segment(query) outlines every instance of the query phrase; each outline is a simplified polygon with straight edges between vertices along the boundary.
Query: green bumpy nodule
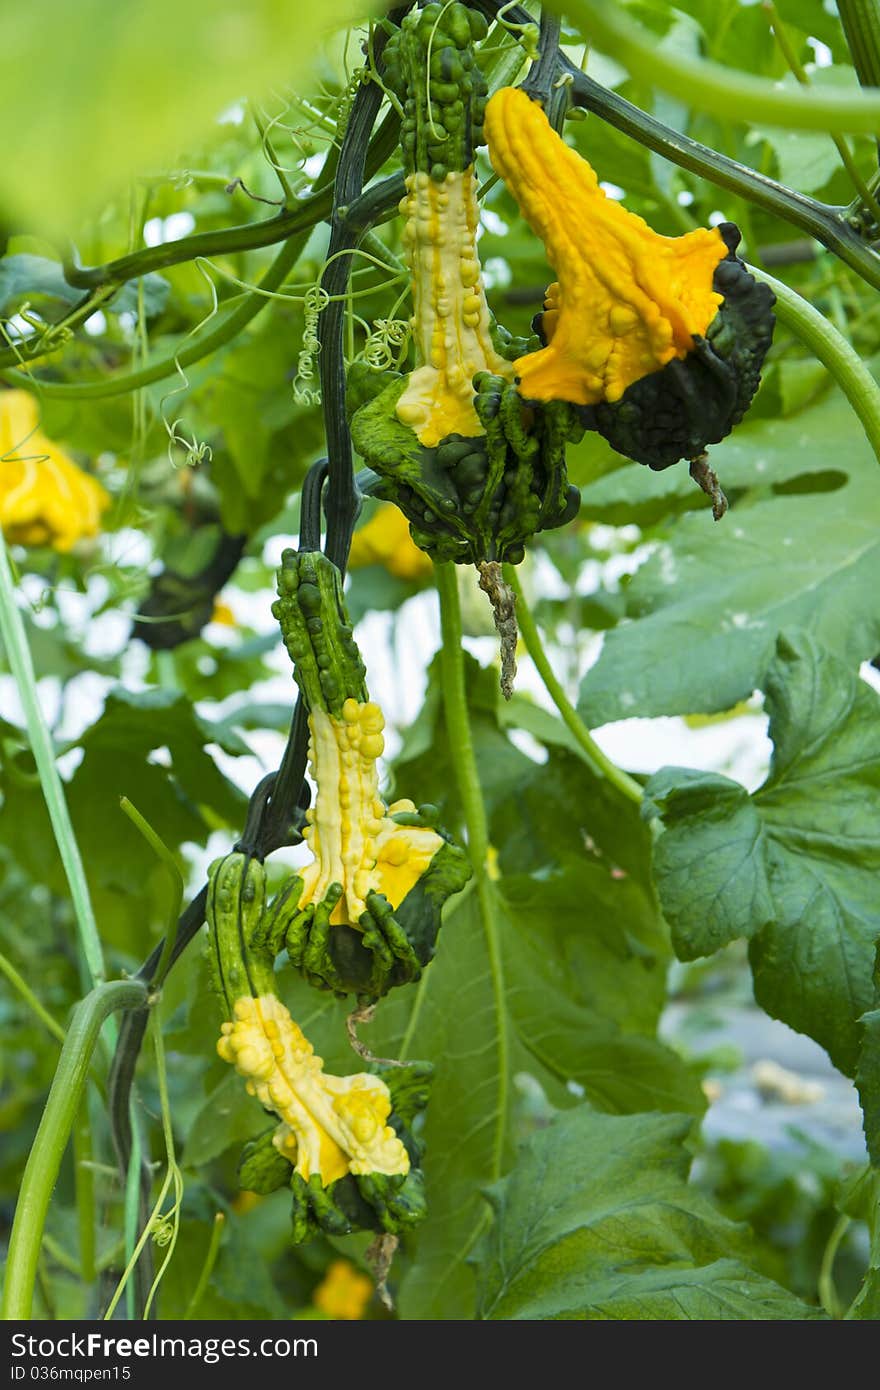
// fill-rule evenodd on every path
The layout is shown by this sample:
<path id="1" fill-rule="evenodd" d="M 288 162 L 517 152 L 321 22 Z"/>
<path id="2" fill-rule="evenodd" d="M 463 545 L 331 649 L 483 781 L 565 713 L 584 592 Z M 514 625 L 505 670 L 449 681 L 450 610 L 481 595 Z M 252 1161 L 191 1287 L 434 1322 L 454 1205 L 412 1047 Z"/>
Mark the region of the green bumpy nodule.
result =
<path id="1" fill-rule="evenodd" d="M 415 1062 L 400 1067 L 376 1062 L 370 1071 L 382 1077 L 391 1095 L 392 1110 L 387 1120 L 403 1142 L 411 1162 L 407 1175 L 348 1174 L 324 1187 L 318 1174 L 307 1180 L 295 1173 L 292 1164 L 274 1145 L 275 1126 L 245 1144 L 238 1168 L 239 1186 L 264 1196 L 287 1186 L 292 1192 L 292 1242 L 297 1245 L 320 1234 L 345 1235 L 359 1230 L 398 1234 L 417 1225 L 427 1214 L 422 1166 L 423 1147 L 411 1132 L 415 1118 L 427 1106 L 434 1069 L 428 1062 Z"/>
<path id="2" fill-rule="evenodd" d="M 345 699 L 366 700 L 365 668 L 345 609 L 341 573 L 321 552 L 286 549 L 277 576 L 278 597 L 271 610 L 280 625 L 285 645 L 294 664 L 294 675 L 309 710 L 319 709 L 339 718 Z"/>
<path id="3" fill-rule="evenodd" d="M 473 162 L 475 147 L 482 142 L 482 128 L 487 95 L 487 83 L 476 62 L 472 45 L 485 37 L 488 27 L 483 15 L 456 1 L 451 6 L 434 3 L 405 15 L 400 29 L 391 35 L 384 50 L 385 78 L 404 106 L 401 137 L 407 173 L 426 172 L 434 180 L 441 183 L 448 173 L 465 171 Z"/>
<path id="4" fill-rule="evenodd" d="M 567 480 L 565 446 L 582 438 L 584 428 L 574 407 L 559 401 L 531 409 L 524 406 L 513 384 L 488 373 L 479 373 L 474 380 L 476 413 L 486 433 L 476 437 L 449 436 L 433 449 L 422 445 L 412 430 L 397 418 L 396 406 L 408 378 L 394 375 L 380 392 L 357 409 L 350 423 L 354 446 L 380 480 L 369 488 L 373 495 L 394 502 L 409 519 L 413 541 L 436 560 L 478 564 L 483 561 L 520 563 L 526 543 L 536 532 L 565 525 L 577 514 L 581 495 Z"/>
<path id="5" fill-rule="evenodd" d="M 713 287 L 724 299 L 704 337 L 694 336 L 694 347 L 683 360 L 675 359 L 629 386 L 617 402 L 578 408 L 579 417 L 588 428 L 597 429 L 616 451 L 659 472 L 683 459 L 692 460 L 727 436 L 745 415 L 760 383 L 762 366 L 773 337 L 775 297 L 767 285 L 756 280 L 736 253 L 741 238 L 738 228 L 730 222 L 718 226 L 729 250 L 714 271 Z"/>
<path id="6" fill-rule="evenodd" d="M 240 851 L 233 851 L 210 865 L 206 914 L 209 931 L 209 964 L 215 989 L 222 998 L 227 1018 L 232 1018 L 235 1001 L 242 996 L 258 996 L 274 992 L 274 960 L 277 953 L 269 943 L 260 941 L 261 928 L 265 920 L 266 898 L 266 872 L 262 862 Z"/>

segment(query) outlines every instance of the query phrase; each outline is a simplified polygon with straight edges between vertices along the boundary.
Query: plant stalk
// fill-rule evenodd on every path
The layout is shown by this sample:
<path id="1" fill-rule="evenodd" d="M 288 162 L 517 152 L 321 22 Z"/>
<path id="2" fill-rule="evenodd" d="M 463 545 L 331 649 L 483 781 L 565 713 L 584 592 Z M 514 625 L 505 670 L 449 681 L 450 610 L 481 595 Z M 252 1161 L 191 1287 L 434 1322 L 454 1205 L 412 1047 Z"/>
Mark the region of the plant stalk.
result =
<path id="1" fill-rule="evenodd" d="M 50 1091 L 22 1178 L 9 1245 L 2 1308 L 2 1320 L 23 1320 L 31 1317 L 42 1237 L 49 1204 L 82 1097 L 92 1055 L 104 1021 L 115 1011 L 146 1004 L 146 985 L 133 980 L 100 984 L 78 1004 L 73 1014 Z"/>

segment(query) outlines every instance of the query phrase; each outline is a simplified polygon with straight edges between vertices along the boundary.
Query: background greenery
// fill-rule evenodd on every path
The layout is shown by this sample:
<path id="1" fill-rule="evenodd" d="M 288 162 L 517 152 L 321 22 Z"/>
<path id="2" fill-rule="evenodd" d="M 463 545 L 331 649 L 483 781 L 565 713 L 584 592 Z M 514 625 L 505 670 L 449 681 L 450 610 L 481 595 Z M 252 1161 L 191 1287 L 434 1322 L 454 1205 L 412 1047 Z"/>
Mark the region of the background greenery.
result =
<path id="1" fill-rule="evenodd" d="M 880 478 L 872 449 L 839 386 L 786 322 L 780 323 L 760 393 L 746 422 L 711 455 L 733 506 L 718 527 L 683 466 L 653 475 L 589 437 L 569 457 L 584 503 L 575 525 L 535 541 L 521 579 L 561 683 L 586 727 L 652 716 L 768 717 L 774 758 L 763 786 L 742 786 L 727 767 L 661 769 L 640 789 L 602 771 L 537 689 L 525 652 L 522 690 L 504 706 L 487 640 L 465 656 L 466 693 L 490 847 L 489 904 L 466 892 L 447 910 L 438 957 L 418 986 L 388 998 L 364 1036 L 378 1055 L 432 1059 L 437 1074 L 426 1124 L 429 1220 L 400 1250 L 391 1279 L 398 1317 L 798 1318 L 880 1310 L 880 1227 L 877 1173 L 814 1141 L 776 1149 L 699 1135 L 707 1099 L 738 1057 L 688 1046 L 688 1017 L 753 990 L 763 1010 L 816 1040 L 862 1093 L 869 1153 L 880 1161 L 880 1016 L 876 992 L 878 695 L 858 673 L 880 650 Z M 298 254 L 278 271 L 279 243 L 253 248 L 258 223 L 292 214 L 342 133 L 361 67 L 367 5 L 322 5 L 327 32 L 355 18 L 361 27 L 326 37 L 291 5 L 183 2 L 109 8 L 96 1 L 6 13 L 0 21 L 3 128 L 17 134 L 0 174 L 2 379 L 38 392 L 42 429 L 98 476 L 113 498 L 101 536 L 69 553 L 11 547 L 17 594 L 109 978 L 134 971 L 160 938 L 173 906 L 167 869 L 118 806 L 124 795 L 156 829 L 196 890 L 208 859 L 236 840 L 256 778 L 277 764 L 293 703 L 270 679 L 287 670 L 268 613 L 279 546 L 296 534 L 299 487 L 324 438 L 303 353 L 307 298 L 326 257 L 327 225 L 301 228 Z M 175 1179 L 152 1234 L 158 1265 L 177 1236 L 159 1291 L 159 1316 L 217 1318 L 318 1316 L 314 1295 L 340 1256 L 362 1267 L 366 1238 L 325 1240 L 291 1251 L 285 1194 L 253 1202 L 238 1193 L 234 1170 L 241 1144 L 265 1119 L 213 1051 L 219 1017 L 196 941 L 171 972 L 154 1012 L 165 1051 L 146 1045 L 138 1068 L 136 1114 L 158 1189 L 169 1166 L 163 1088 L 172 1122 Z M 10 1219 L 71 1009 L 96 975 L 95 940 L 78 925 L 20 704 L 4 675 L 0 729 L 1 1216 Z M 860 217 L 862 274 L 776 211 L 680 166 L 595 115 L 568 123 L 569 135 L 625 204 L 667 235 L 726 218 L 742 227 L 745 257 L 795 288 L 872 367 L 880 349 L 871 206 Z M 600 84 L 680 134 L 825 206 L 830 221 L 877 183 L 877 145 L 868 133 L 846 136 L 848 170 L 831 135 L 707 110 L 632 77 L 614 34 L 585 58 L 593 6 L 571 4 L 564 33 L 566 54 Z M 111 1035 L 105 1029 L 76 1136 L 62 1167 L 38 1266 L 38 1317 L 99 1316 L 116 1288 L 139 1227 L 114 1157 L 104 1102 Z M 646 28 L 659 54 L 684 62 L 699 58 L 797 89 L 766 6 L 731 0 L 650 0 L 604 7 Z M 439 637 L 431 583 L 375 565 L 353 572 L 349 594 L 375 690 L 422 684 L 411 613 Z M 466 835 L 437 660 L 427 666 L 423 706 L 405 727 L 386 769 L 389 789 L 439 805 L 449 830 Z M 512 331 L 525 331 L 552 274 L 507 191 L 489 187 L 481 248 L 493 311 Z M 774 23 L 820 96 L 859 86 L 839 17 L 818 0 L 779 0 Z M 186 642 L 154 651 L 143 640 L 157 573 L 176 572 L 183 615 L 222 537 L 240 537 L 244 554 L 212 617 L 213 592 Z M 345 337 L 348 360 L 360 358 L 377 319 L 406 315 L 395 270 L 359 259 Z M 290 977 L 284 997 L 331 1069 L 351 1070 L 344 1011 Z M 524 68 L 528 34 L 499 26 L 485 46 L 507 82 Z M 467 635 L 492 632 L 469 573 L 460 577 Z M 371 253 L 400 255 L 399 224 L 378 227 Z M 658 1038 L 670 991 L 683 1009 Z M 71 285 L 70 265 L 109 268 Z M 354 1309 L 387 1318 L 378 1299 Z M 130 1283 L 119 1312 L 136 1311 Z"/>

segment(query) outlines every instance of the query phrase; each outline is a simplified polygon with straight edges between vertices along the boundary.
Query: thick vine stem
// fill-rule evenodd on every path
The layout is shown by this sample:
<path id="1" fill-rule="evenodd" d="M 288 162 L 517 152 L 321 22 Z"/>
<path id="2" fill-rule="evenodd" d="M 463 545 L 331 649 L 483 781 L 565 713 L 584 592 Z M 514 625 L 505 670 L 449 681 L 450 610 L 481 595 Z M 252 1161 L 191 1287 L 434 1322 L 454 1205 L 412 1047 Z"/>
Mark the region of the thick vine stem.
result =
<path id="1" fill-rule="evenodd" d="M 52 829 L 71 895 L 82 953 L 91 983 L 96 984 L 105 978 L 103 955 L 82 860 L 72 825 L 62 782 L 56 766 L 54 745 L 40 706 L 33 663 L 25 629 L 17 603 L 5 540 L 0 534 L 0 634 L 24 710 L 26 727 Z"/>
<path id="2" fill-rule="evenodd" d="M 308 230 L 331 214 L 333 200 L 332 176 L 336 159 L 330 158 L 313 193 L 294 201 L 275 217 L 216 231 L 197 233 L 160 245 L 141 249 L 99 266 L 81 267 L 68 257 L 63 263 L 65 279 L 73 287 L 89 289 L 105 286 L 117 287 L 133 279 L 199 257 L 210 258 L 214 256 L 252 250 L 286 241 L 299 232 Z M 398 119 L 393 113 L 383 121 L 371 143 L 367 163 L 367 177 L 372 177 L 393 152 L 397 139 Z"/>
<path id="3" fill-rule="evenodd" d="M 749 265 L 750 273 L 770 286 L 776 296 L 775 312 L 778 320 L 791 330 L 827 368 L 845 395 L 860 421 L 876 458 L 880 463 L 880 388 L 854 348 L 822 314 L 791 288 L 765 272 Z"/>
<path id="4" fill-rule="evenodd" d="M 880 87 L 880 18 L 876 0 L 837 0 L 838 11 L 855 70 L 861 85 Z"/>
<path id="5" fill-rule="evenodd" d="M 34 379 L 28 372 L 10 369 L 20 362 L 21 344 L 17 350 L 0 349 L 0 379 L 22 388 L 40 392 L 48 397 L 67 399 L 100 399 L 126 393 L 165 378 L 211 354 L 238 334 L 267 305 L 299 258 L 313 227 L 328 214 L 332 206 L 332 191 L 326 180 L 335 165 L 335 149 L 328 158 L 328 173 L 321 176 L 316 184 L 316 191 L 308 202 L 308 210 L 297 223 L 301 230 L 288 240 L 255 288 L 209 333 L 198 336 L 194 342 L 180 347 L 177 351 L 139 369 L 109 379 L 90 382 L 51 382 Z M 366 166 L 367 177 L 375 173 L 387 159 L 396 138 L 398 119 L 392 112 L 384 121 L 370 144 Z M 365 217 L 377 221 L 395 206 L 393 180 L 385 180 L 378 197 L 374 193 Z M 199 233 L 162 248 L 147 248 L 147 252 L 164 248 L 170 258 L 166 264 L 177 264 L 203 254 L 193 244 Z M 133 258 L 147 253 L 138 252 L 99 269 L 108 273 L 127 262 L 125 270 L 119 269 L 113 292 L 125 282 L 147 272 Z M 283 238 L 278 234 L 269 241 L 257 240 L 250 250 Z M 270 219 L 277 233 L 280 228 L 280 219 Z M 402 178 L 398 182 L 402 192 Z M 255 224 L 258 228 L 269 224 Z"/>
<path id="6" fill-rule="evenodd" d="M 564 8 L 591 42 L 627 67 L 632 75 L 676 96 L 684 93 L 691 108 L 727 119 L 735 111 L 742 120 L 802 130 L 835 130 L 874 135 L 880 128 L 880 89 L 851 92 L 833 89 L 809 94 L 796 89 L 783 89 L 766 79 L 731 70 L 718 63 L 658 48 L 656 37 L 631 19 L 621 6 L 608 4 L 603 0 L 568 0 Z"/>
<path id="7" fill-rule="evenodd" d="M 109 982 L 100 985 L 78 1004 L 72 1016 L 48 1098 L 28 1159 L 20 1187 L 9 1245 L 2 1310 L 3 1320 L 20 1320 L 30 1318 L 41 1243 L 49 1203 L 82 1098 L 91 1060 L 104 1021 L 115 1011 L 144 1005 L 147 995 L 146 986 L 139 980 Z"/>
<path id="8" fill-rule="evenodd" d="M 466 695 L 462 641 L 463 634 L 455 564 L 450 561 L 434 565 L 440 606 L 441 628 L 440 672 L 448 740 L 454 752 L 454 767 L 467 835 L 467 847 L 473 870 L 480 915 L 491 972 L 494 1005 L 498 1022 L 499 1085 L 498 1114 L 504 1116 L 507 1104 L 509 1044 L 504 969 L 495 897 L 488 870 L 489 839 L 487 818 L 476 761 Z M 495 1138 L 492 1167 L 487 1177 L 494 1181 L 502 1171 L 505 1137 L 503 1123 L 499 1122 Z"/>
<path id="9" fill-rule="evenodd" d="M 526 649 L 561 717 L 581 749 L 586 761 L 595 775 L 608 782 L 634 804 L 641 805 L 642 790 L 638 783 L 609 759 L 598 746 L 566 695 L 550 664 L 534 619 L 524 597 L 515 568 L 507 564 L 504 568 L 505 579 L 516 595 L 519 626 Z"/>

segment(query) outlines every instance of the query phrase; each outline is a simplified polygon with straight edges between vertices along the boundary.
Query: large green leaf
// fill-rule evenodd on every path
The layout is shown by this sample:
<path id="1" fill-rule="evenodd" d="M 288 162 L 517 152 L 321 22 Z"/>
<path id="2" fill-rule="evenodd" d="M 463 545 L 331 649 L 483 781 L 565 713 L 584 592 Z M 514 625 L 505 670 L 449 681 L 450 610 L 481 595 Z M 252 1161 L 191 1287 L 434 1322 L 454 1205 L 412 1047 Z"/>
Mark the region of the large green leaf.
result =
<path id="1" fill-rule="evenodd" d="M 495 1222 L 479 1253 L 479 1316 L 494 1319 L 681 1320 L 806 1319 L 822 1315 L 743 1263 L 744 1235 L 686 1183 L 690 1157 L 686 1147 L 691 1121 L 679 1116 L 607 1117 L 582 1106 L 559 1117 L 525 1145 L 511 1174 L 488 1191 Z"/>
<path id="2" fill-rule="evenodd" d="M 662 815 L 664 830 L 655 850 L 655 878 L 677 951 L 686 959 L 711 953 L 736 936 L 749 937 L 756 998 L 769 1013 L 819 1041 L 842 1071 L 854 1073 L 861 1043 L 859 1016 L 874 1005 L 873 967 L 880 926 L 876 879 L 880 865 L 880 823 L 876 811 L 880 766 L 880 699 L 854 671 L 819 647 L 808 634 L 794 631 L 781 636 L 764 685 L 774 751 L 769 777 L 753 797 L 726 779 L 667 767 L 649 782 L 646 795 Z"/>
<path id="3" fill-rule="evenodd" d="M 880 1170 L 880 1009 L 873 1009 L 862 1017 L 862 1043 L 856 1075 L 864 1117 L 865 1136 L 869 1154 L 874 1165 Z"/>
<path id="4" fill-rule="evenodd" d="M 846 1317 L 855 1320 L 877 1320 L 880 1316 L 880 1171 L 875 1167 L 867 1167 L 853 1177 L 844 1185 L 840 1203 L 842 1211 L 851 1218 L 865 1222 L 868 1230 L 869 1245 L 868 1266 L 865 1271 L 861 1287 Z"/>
<path id="5" fill-rule="evenodd" d="M 762 464 L 767 483 L 773 482 L 774 457 L 782 460 L 783 471 L 806 475 L 819 466 L 823 488 L 832 472 L 843 485 L 817 495 L 763 495 L 737 506 L 715 527 L 705 512 L 683 515 L 636 573 L 626 592 L 630 621 L 606 635 L 602 652 L 581 686 L 580 711 L 591 726 L 630 716 L 706 712 L 730 708 L 753 692 L 771 657 L 777 633 L 785 626 L 808 626 L 820 641 L 851 663 L 874 655 L 880 647 L 880 617 L 874 597 L 880 575 L 880 472 L 854 417 L 847 424 L 830 405 L 769 426 L 762 422 L 749 437 L 752 473 Z"/>
<path id="6" fill-rule="evenodd" d="M 646 1033 L 634 1032 L 633 1017 L 644 1016 L 644 1005 L 623 1003 L 625 988 L 654 995 L 656 962 L 632 957 L 626 945 L 626 920 L 604 921 L 588 894 L 567 901 L 568 923 L 559 923 L 559 899 L 541 900 L 539 883 L 502 882 L 489 888 L 487 907 L 492 916 L 488 927 L 473 887 L 446 912 L 436 958 L 415 990 L 396 992 L 380 1005 L 375 1023 L 361 1034 L 378 1056 L 431 1059 L 436 1071 L 425 1125 L 428 1220 L 410 1239 L 415 1255 L 399 1294 L 401 1314 L 408 1318 L 465 1318 L 474 1315 L 474 1282 L 469 1257 L 487 1219 L 480 1189 L 509 1166 L 517 1123 L 515 1077 L 518 1070 L 530 1073 L 559 1104 L 572 1103 L 571 1082 L 601 1109 L 626 1112 L 650 1108 L 701 1111 L 704 1098 L 694 1077 L 676 1055 Z M 351 1054 L 338 1049 L 344 1034 L 338 1011 L 330 1005 L 311 1015 L 315 995 L 298 985 L 290 1007 L 331 1068 L 351 1069 Z M 595 960 L 609 989 L 591 998 L 586 973 Z M 614 945 L 606 938 L 618 931 L 618 980 L 612 980 Z M 563 940 L 571 968 L 554 955 Z M 568 887 L 578 892 L 576 877 Z"/>
<path id="7" fill-rule="evenodd" d="M 308 10 L 277 0 L 148 0 L 138 4 L 109 5 L 106 0 L 42 0 L 41 4 L 5 7 L 0 14 L 0 121 L 6 132 L 15 131 L 14 151 L 0 169 L 0 201 L 12 226 L 31 225 L 42 233 L 72 230 L 81 216 L 97 209 L 103 197 L 126 190 L 128 179 L 147 168 L 163 168 L 196 140 L 223 109 L 243 97 L 310 75 L 321 39 L 339 25 L 362 20 L 384 7 L 361 0 L 329 0 Z"/>

